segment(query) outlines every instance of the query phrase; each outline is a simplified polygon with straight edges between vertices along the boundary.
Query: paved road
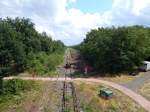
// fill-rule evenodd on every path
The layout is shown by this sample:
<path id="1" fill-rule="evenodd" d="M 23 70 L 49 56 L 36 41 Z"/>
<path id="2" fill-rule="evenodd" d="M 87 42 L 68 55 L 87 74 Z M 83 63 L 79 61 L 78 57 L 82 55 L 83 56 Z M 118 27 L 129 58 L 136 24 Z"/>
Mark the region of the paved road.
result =
<path id="1" fill-rule="evenodd" d="M 81 81 L 92 82 L 101 83 L 112 87 L 120 91 L 125 94 L 131 98 L 139 104 L 149 112 L 150 112 L 150 102 L 140 95 L 129 89 L 121 85 L 111 82 L 97 79 L 91 78 L 78 78 L 74 79 L 70 78 L 67 78 L 68 81 Z M 50 81 L 63 81 L 66 79 L 64 78 L 49 78 L 35 77 L 37 78 L 29 77 L 19 77 L 19 78 L 19 79 L 28 80 L 35 80 Z M 4 79 L 7 80 L 18 78 L 18 77 L 5 77 Z"/>
<path id="2" fill-rule="evenodd" d="M 124 84 L 121 84 L 124 86 L 130 89 L 135 92 L 137 92 L 140 87 L 148 80 L 150 80 L 150 71 L 148 72 L 145 73 L 145 74 L 140 77 L 135 78 L 135 79 Z"/>

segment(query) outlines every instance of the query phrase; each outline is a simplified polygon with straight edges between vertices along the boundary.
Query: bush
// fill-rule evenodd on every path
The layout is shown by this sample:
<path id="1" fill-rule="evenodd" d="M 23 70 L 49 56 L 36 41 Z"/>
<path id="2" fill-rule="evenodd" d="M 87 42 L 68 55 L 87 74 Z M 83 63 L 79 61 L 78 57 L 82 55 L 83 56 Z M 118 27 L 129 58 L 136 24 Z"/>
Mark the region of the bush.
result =
<path id="1" fill-rule="evenodd" d="M 4 81 L 3 84 L 3 94 L 6 95 L 8 94 L 13 95 L 20 94 L 18 93 L 22 92 L 29 90 L 32 90 L 30 89 L 35 88 L 35 86 L 33 82 L 34 81 L 26 81 L 18 79 L 11 79 L 13 80 Z"/>
<path id="2" fill-rule="evenodd" d="M 42 52 L 40 53 L 39 53 L 32 55 L 32 57 L 29 62 L 29 70 L 31 73 L 34 72 L 38 75 L 43 75 L 41 76 L 46 75 L 46 76 L 48 75 L 54 71 L 56 70 L 56 66 L 58 66 L 61 62 L 62 64 L 63 58 L 63 54 L 61 53 L 45 54 L 47 53 Z"/>

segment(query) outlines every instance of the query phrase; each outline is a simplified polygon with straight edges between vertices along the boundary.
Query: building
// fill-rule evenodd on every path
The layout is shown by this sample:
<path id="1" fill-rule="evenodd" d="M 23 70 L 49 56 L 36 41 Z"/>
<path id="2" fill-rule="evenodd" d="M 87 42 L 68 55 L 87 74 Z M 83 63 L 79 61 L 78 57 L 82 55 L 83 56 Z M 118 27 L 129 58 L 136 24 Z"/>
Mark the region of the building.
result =
<path id="1" fill-rule="evenodd" d="M 149 71 L 150 69 L 150 62 L 148 61 L 144 61 L 142 65 L 140 66 L 140 70 L 145 71 Z"/>

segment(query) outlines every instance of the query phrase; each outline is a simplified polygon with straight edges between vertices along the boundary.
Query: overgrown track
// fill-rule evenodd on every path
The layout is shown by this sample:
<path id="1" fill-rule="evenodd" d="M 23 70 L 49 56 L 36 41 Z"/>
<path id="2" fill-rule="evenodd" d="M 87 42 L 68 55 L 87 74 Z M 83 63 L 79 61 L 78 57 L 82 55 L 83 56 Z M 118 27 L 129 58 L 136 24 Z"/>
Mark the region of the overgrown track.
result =
<path id="1" fill-rule="evenodd" d="M 63 84 L 63 89 L 62 104 L 62 112 L 67 112 L 65 111 L 69 112 L 67 111 L 76 112 L 80 112 L 79 104 L 78 101 L 75 87 L 73 83 L 72 82 L 68 82 L 64 81 Z"/>
<path id="2" fill-rule="evenodd" d="M 71 69 L 68 69 L 67 71 L 66 69 L 65 76 L 65 81 L 63 82 L 62 97 L 62 112 L 80 112 L 79 104 L 78 102 L 76 90 L 74 85 L 73 82 L 67 82 L 67 75 L 70 75 L 72 73 Z M 67 56 L 65 60 L 66 60 L 66 63 L 70 63 L 71 57 L 72 57 L 69 49 L 68 52 Z M 69 70 L 70 73 L 69 74 L 67 73 L 68 71 Z"/>
<path id="3" fill-rule="evenodd" d="M 70 83 L 72 89 L 72 93 L 73 101 L 74 112 L 80 112 L 79 104 L 78 101 L 75 88 L 74 84 L 71 82 Z"/>
<path id="4" fill-rule="evenodd" d="M 66 92 L 66 82 L 64 82 L 63 85 L 63 89 L 62 102 L 62 112 L 65 112 L 66 110 L 66 98 L 65 100 Z"/>

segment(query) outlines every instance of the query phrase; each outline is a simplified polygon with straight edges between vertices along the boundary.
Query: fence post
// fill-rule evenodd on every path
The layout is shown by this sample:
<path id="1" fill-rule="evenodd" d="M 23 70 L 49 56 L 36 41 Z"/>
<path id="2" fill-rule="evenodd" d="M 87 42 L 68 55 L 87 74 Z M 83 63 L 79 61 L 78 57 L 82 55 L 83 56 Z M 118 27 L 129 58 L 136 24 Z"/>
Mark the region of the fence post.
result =
<path id="1" fill-rule="evenodd" d="M 3 78 L 4 77 L 0 76 L 0 94 L 4 93 L 3 92 Z"/>

